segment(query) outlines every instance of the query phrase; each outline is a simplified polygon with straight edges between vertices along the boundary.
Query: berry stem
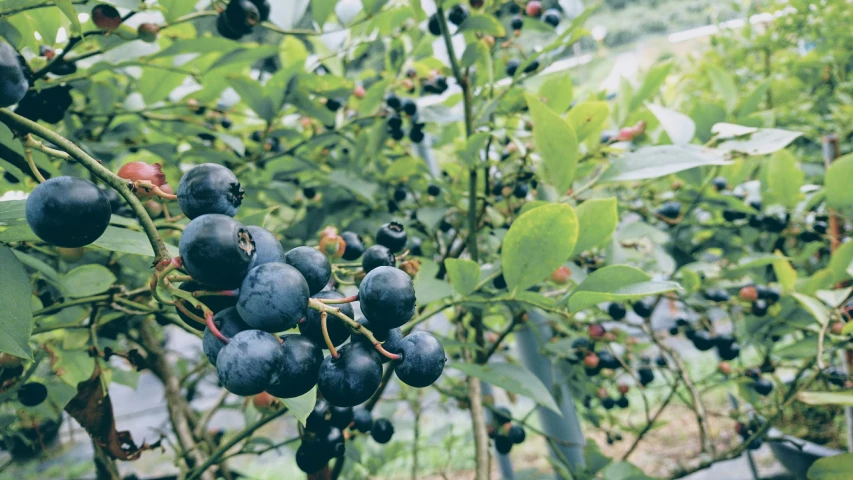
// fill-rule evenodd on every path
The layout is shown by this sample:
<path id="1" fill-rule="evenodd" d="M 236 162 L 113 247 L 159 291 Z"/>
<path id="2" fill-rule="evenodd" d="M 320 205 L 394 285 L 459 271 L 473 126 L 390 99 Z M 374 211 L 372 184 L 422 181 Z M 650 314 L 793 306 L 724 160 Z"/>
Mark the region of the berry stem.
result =
<path id="1" fill-rule="evenodd" d="M 326 311 L 321 311 L 320 315 L 322 334 L 327 347 L 329 350 L 332 358 L 337 359 L 339 355 L 329 335 L 327 322 L 328 314 Z"/>
<path id="2" fill-rule="evenodd" d="M 215 296 L 224 296 L 235 297 L 239 295 L 239 288 L 234 290 L 223 290 L 219 291 L 201 290 L 193 292 L 192 294 L 194 297 Z"/>
<path id="3" fill-rule="evenodd" d="M 317 300 L 323 303 L 329 305 L 345 304 L 354 302 L 358 300 L 358 295 L 348 296 L 350 297 L 329 299 L 322 298 Z"/>
<path id="4" fill-rule="evenodd" d="M 384 349 L 381 342 L 377 340 L 371 331 L 353 319 L 341 312 L 339 308 L 333 306 L 327 305 L 320 300 L 322 299 L 310 298 L 308 307 L 321 312 L 321 324 L 323 331 L 324 337 L 327 338 L 328 332 L 326 326 L 324 314 L 330 314 L 340 319 L 350 327 L 355 333 L 363 335 L 377 350 L 381 354 L 393 360 L 398 360 L 403 358 L 399 355 L 391 353 Z M 332 347 L 330 340 L 326 339 L 326 343 L 330 346 L 330 352 L 336 352 Z"/>
<path id="5" fill-rule="evenodd" d="M 177 200 L 177 195 L 167 193 L 162 190 L 157 186 L 151 183 L 151 182 L 139 180 L 132 183 L 134 191 L 143 190 L 147 193 L 150 192 L 163 199 L 172 201 Z"/>
<path id="6" fill-rule="evenodd" d="M 206 309 L 205 314 L 205 322 L 208 328 L 215 337 L 227 345 L 231 341 L 220 332 L 218 328 L 215 324 L 213 320 L 214 316 L 212 312 L 208 309 Z"/>
<path id="7" fill-rule="evenodd" d="M 382 343 L 377 341 L 374 344 L 375 349 L 382 355 L 392 360 L 397 361 L 401 360 L 402 358 L 401 354 L 396 354 L 389 352 L 383 347 Z"/>
<path id="8" fill-rule="evenodd" d="M 31 147 L 24 141 L 22 141 L 24 152 L 24 156 L 27 163 L 31 171 L 36 179 L 41 183 L 45 182 L 46 180 L 38 168 L 33 158 L 32 151 Z M 31 138 L 28 134 L 26 138 Z"/>

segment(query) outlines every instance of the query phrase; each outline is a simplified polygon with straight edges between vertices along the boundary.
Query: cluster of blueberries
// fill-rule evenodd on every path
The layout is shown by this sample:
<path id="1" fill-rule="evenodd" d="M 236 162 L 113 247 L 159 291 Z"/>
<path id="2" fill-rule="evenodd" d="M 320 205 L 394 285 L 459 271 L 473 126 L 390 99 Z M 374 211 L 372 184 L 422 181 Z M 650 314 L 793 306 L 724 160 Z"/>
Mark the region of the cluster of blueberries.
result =
<path id="1" fill-rule="evenodd" d="M 505 455 L 509 454 L 513 446 L 524 442 L 526 438 L 526 433 L 522 426 L 517 424 L 512 424 L 512 416 L 510 410 L 504 406 L 496 406 L 491 417 L 491 425 L 488 426 L 488 431 L 489 437 L 493 440 L 496 451 L 501 454 Z"/>
<path id="2" fill-rule="evenodd" d="M 268 20 L 271 9 L 270 4 L 268 0 L 231 0 L 226 7 L 217 17 L 216 24 L 217 32 L 224 37 L 233 40 L 237 40 L 252 32 L 254 27 L 260 23 Z"/>

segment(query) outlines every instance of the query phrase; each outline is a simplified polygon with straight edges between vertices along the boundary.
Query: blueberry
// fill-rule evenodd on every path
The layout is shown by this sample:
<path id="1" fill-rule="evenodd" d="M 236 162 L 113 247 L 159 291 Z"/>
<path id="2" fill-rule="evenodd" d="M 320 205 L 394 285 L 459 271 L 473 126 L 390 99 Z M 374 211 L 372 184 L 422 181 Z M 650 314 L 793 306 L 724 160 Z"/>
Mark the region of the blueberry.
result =
<path id="1" fill-rule="evenodd" d="M 505 406 L 496 406 L 492 413 L 492 417 L 493 423 L 497 426 L 501 426 L 508 423 L 512 420 L 512 415 L 510 410 Z"/>
<path id="2" fill-rule="evenodd" d="M 402 358 L 396 367 L 395 372 L 399 379 L 405 384 L 418 388 L 423 388 L 433 384 L 442 374 L 446 360 L 445 353 L 440 341 L 430 333 L 423 331 L 416 331 L 403 338 L 400 349 Z"/>
<path id="3" fill-rule="evenodd" d="M 354 419 L 354 412 L 352 407 L 339 407 L 334 406 L 330 407 L 330 413 L 331 413 L 329 422 L 334 427 L 341 429 L 347 428 Z"/>
<path id="4" fill-rule="evenodd" d="M 405 200 L 407 198 L 408 194 L 406 190 L 403 186 L 399 186 L 394 190 L 393 197 L 396 202 L 401 202 Z"/>
<path id="5" fill-rule="evenodd" d="M 437 36 L 441 36 L 441 30 L 440 19 L 436 12 L 429 17 L 428 22 L 428 30 L 432 35 Z"/>
<path id="6" fill-rule="evenodd" d="M 241 34 L 241 35 L 250 33 L 255 25 L 260 22 L 260 13 L 256 5 L 249 0 L 231 0 L 226 7 L 224 11 L 224 15 L 228 25 L 233 31 Z"/>
<path id="7" fill-rule="evenodd" d="M 367 249 L 364 253 L 362 260 L 362 267 L 365 273 L 368 273 L 377 268 L 383 266 L 390 267 L 394 266 L 396 260 L 391 252 L 387 247 L 380 245 L 374 245 Z"/>
<path id="8" fill-rule="evenodd" d="M 258 8 L 259 14 L 259 18 L 261 22 L 265 22 L 269 19 L 271 8 L 270 4 L 268 0 L 249 0 Z"/>
<path id="9" fill-rule="evenodd" d="M 425 134 L 423 128 L 418 126 L 412 126 L 409 132 L 409 139 L 413 142 L 417 144 L 421 143 L 425 139 Z"/>
<path id="10" fill-rule="evenodd" d="M 722 360 L 732 360 L 738 357 L 740 352 L 740 346 L 736 343 L 723 347 L 718 347 L 718 354 Z"/>
<path id="11" fill-rule="evenodd" d="M 0 40 L 0 107 L 9 107 L 21 101 L 28 91 L 29 85 L 24 73 L 18 54 L 12 46 L 4 41 Z"/>
<path id="12" fill-rule="evenodd" d="M 724 190 L 729 187 L 728 186 L 727 178 L 720 176 L 713 178 L 713 184 L 715 188 L 718 192 Z"/>
<path id="13" fill-rule="evenodd" d="M 714 341 L 710 333 L 704 330 L 700 330 L 695 332 L 691 340 L 696 348 L 701 351 L 706 351 L 710 349 L 714 346 Z"/>
<path id="14" fill-rule="evenodd" d="M 503 435 L 499 435 L 494 438 L 495 447 L 496 451 L 501 455 L 505 455 L 509 454 L 512 448 L 513 443 L 507 436 Z"/>
<path id="15" fill-rule="evenodd" d="M 341 429 L 336 427 L 332 427 L 327 429 L 324 435 L 320 438 L 319 447 L 322 453 L 329 458 L 338 458 L 343 456 L 345 452 L 345 441 Z M 332 407 L 333 411 L 336 407 Z"/>
<path id="16" fill-rule="evenodd" d="M 375 351 L 361 343 L 349 343 L 339 349 L 339 357 L 335 360 L 331 355 L 325 358 L 320 369 L 318 379 L 318 386 L 319 392 L 330 404 L 343 407 L 357 405 L 367 401 L 378 388 L 381 382 L 382 368 L 378 355 Z"/>
<path id="17" fill-rule="evenodd" d="M 16 393 L 18 401 L 26 407 L 33 407 L 39 405 L 46 399 L 48 391 L 44 384 L 36 382 L 29 382 L 20 387 Z"/>
<path id="18" fill-rule="evenodd" d="M 538 70 L 540 66 L 540 64 L 538 60 L 534 60 L 527 64 L 523 70 L 524 73 L 530 73 L 534 72 Z"/>
<path id="19" fill-rule="evenodd" d="M 442 76 L 436 76 L 433 82 L 437 92 L 439 94 L 443 93 L 449 88 L 446 77 Z"/>
<path id="20" fill-rule="evenodd" d="M 682 206 L 680 202 L 670 201 L 665 203 L 656 211 L 659 216 L 671 219 L 675 219 L 679 217 L 681 210 Z"/>
<path id="21" fill-rule="evenodd" d="M 503 273 L 502 273 L 493 279 L 492 283 L 495 288 L 500 290 L 501 289 L 506 289 L 507 285 Z"/>
<path id="22" fill-rule="evenodd" d="M 292 398 L 300 396 L 308 392 L 316 385 L 320 366 L 323 360 L 323 355 L 320 346 L 302 335 L 283 335 L 281 347 L 283 360 L 278 374 L 278 378 L 269 385 L 267 392 L 279 398 Z"/>
<path id="23" fill-rule="evenodd" d="M 387 247 L 391 253 L 397 253 L 405 249 L 407 242 L 407 235 L 402 224 L 395 222 L 390 222 L 381 226 L 376 235 L 376 244 Z"/>
<path id="24" fill-rule="evenodd" d="M 354 232 L 346 231 L 339 234 L 346 244 L 345 250 L 342 257 L 345 260 L 352 261 L 358 259 L 365 251 L 365 247 L 362 238 Z"/>
<path id="25" fill-rule="evenodd" d="M 641 385 L 645 386 L 651 383 L 654 379 L 654 371 L 650 368 L 646 367 L 642 367 L 637 370 L 638 377 L 640 381 Z"/>
<path id="26" fill-rule="evenodd" d="M 762 317 L 766 315 L 768 310 L 768 303 L 764 300 L 757 300 L 752 304 L 751 311 L 752 314 L 758 317 Z"/>
<path id="27" fill-rule="evenodd" d="M 229 338 L 234 337 L 237 333 L 251 329 L 240 317 L 235 307 L 229 307 L 214 315 L 214 323 L 223 335 Z M 211 364 L 216 365 L 218 355 L 225 344 L 213 335 L 209 329 L 205 328 L 202 343 L 203 351 Z"/>
<path id="28" fill-rule="evenodd" d="M 281 263 L 285 263 L 285 253 L 281 244 L 274 234 L 261 227 L 255 226 L 246 227 L 253 239 L 255 246 L 255 254 L 250 268 L 267 263 L 271 263 L 276 262 Z"/>
<path id="29" fill-rule="evenodd" d="M 510 59 L 505 66 L 505 72 L 508 77 L 513 77 L 517 71 L 520 65 L 520 61 L 516 59 Z"/>
<path id="30" fill-rule="evenodd" d="M 783 231 L 788 226 L 789 220 L 789 214 L 785 213 L 786 214 L 774 215 L 766 215 L 763 220 L 762 224 L 765 229 L 769 232 L 774 233 L 779 233 Z"/>
<path id="31" fill-rule="evenodd" d="M 427 191 L 428 195 L 433 196 L 438 196 L 441 192 L 441 190 L 439 186 L 434 184 L 430 184 L 427 189 Z"/>
<path id="32" fill-rule="evenodd" d="M 624 396 L 620 396 L 616 401 L 616 405 L 620 408 L 628 408 L 630 404 L 628 398 Z"/>
<path id="33" fill-rule="evenodd" d="M 390 441 L 394 433 L 394 428 L 392 423 L 387 418 L 379 418 L 374 421 L 372 426 L 371 433 L 372 438 L 379 444 L 385 444 Z"/>
<path id="34" fill-rule="evenodd" d="M 316 473 L 327 466 L 329 459 L 318 451 L 309 447 L 305 443 L 297 449 L 295 456 L 297 466 L 303 473 L 312 474 Z"/>
<path id="35" fill-rule="evenodd" d="M 284 355 L 280 344 L 276 337 L 268 333 L 258 330 L 244 330 L 231 337 L 230 342 L 220 350 L 217 358 L 216 369 L 219 380 L 223 387 L 232 393 L 243 396 L 255 395 L 264 391 L 273 383 L 277 381 L 284 361 Z"/>
<path id="36" fill-rule="evenodd" d="M 542 16 L 542 21 L 551 26 L 555 28 L 559 25 L 560 19 L 559 11 L 555 9 L 547 9 Z"/>
<path id="37" fill-rule="evenodd" d="M 331 278 L 331 265 L 329 259 L 317 249 L 306 246 L 301 246 L 288 251 L 285 255 L 285 263 L 292 266 L 298 270 L 308 283 L 310 294 L 314 295 L 324 289 Z"/>
<path id="38" fill-rule="evenodd" d="M 383 348 L 390 353 L 401 353 L 402 345 L 403 336 L 400 328 L 384 329 L 370 323 L 367 319 L 362 317 L 357 320 L 363 327 L 370 331 L 377 340 L 382 343 Z M 363 343 L 370 348 L 375 348 L 364 335 L 356 335 L 352 337 L 354 341 Z M 386 363 L 391 360 L 384 355 L 380 355 L 380 359 L 382 363 Z"/>
<path id="39" fill-rule="evenodd" d="M 828 229 L 828 225 L 827 222 L 823 221 L 815 221 L 813 225 L 812 226 L 813 230 L 819 234 L 822 235 L 826 234 Z"/>
<path id="40" fill-rule="evenodd" d="M 735 343 L 735 339 L 730 335 L 724 334 L 720 334 L 713 338 L 714 345 L 718 348 L 727 348 Z"/>
<path id="41" fill-rule="evenodd" d="M 398 141 L 402 140 L 405 136 L 405 131 L 401 128 L 398 128 L 394 129 L 390 129 L 389 133 L 391 137 L 394 141 Z"/>
<path id="42" fill-rule="evenodd" d="M 528 184 L 524 183 L 517 183 L 513 190 L 513 196 L 521 199 L 526 198 L 529 192 L 529 188 Z"/>
<path id="43" fill-rule="evenodd" d="M 754 389 L 759 395 L 764 396 L 768 395 L 774 388 L 774 384 L 770 380 L 759 378 L 754 381 L 753 386 Z"/>
<path id="44" fill-rule="evenodd" d="M 305 430 L 311 432 L 320 432 L 324 431 L 329 427 L 327 419 L 330 413 L 330 406 L 328 402 L 322 398 L 318 398 L 311 412 L 307 418 L 305 424 Z"/>
<path id="45" fill-rule="evenodd" d="M 241 286 L 237 308 L 244 321 L 253 328 L 271 332 L 277 332 L 292 329 L 307 313 L 308 298 L 310 294 L 307 282 L 297 269 L 289 265 L 278 263 L 267 263 L 254 268 L 246 276 Z"/>
<path id="46" fill-rule="evenodd" d="M 367 410 L 363 408 L 355 408 L 353 411 L 353 415 L 354 429 L 360 432 L 365 433 L 371 430 L 373 425 L 373 421 L 371 413 Z"/>
<path id="47" fill-rule="evenodd" d="M 815 232 L 811 231 L 802 231 L 798 236 L 799 241 L 806 243 L 819 241 L 821 240 L 821 236 Z"/>
<path id="48" fill-rule="evenodd" d="M 611 398 L 610 397 L 606 397 L 606 398 L 601 399 L 601 403 L 602 407 L 608 410 L 612 409 L 615 405 L 615 401 Z"/>
<path id="49" fill-rule="evenodd" d="M 386 105 L 393 110 L 398 111 L 401 109 L 402 105 L 400 98 L 394 94 L 391 93 L 386 96 L 385 101 Z"/>
<path id="50" fill-rule="evenodd" d="M 234 216 L 242 202 L 245 193 L 233 172 L 224 166 L 211 163 L 206 163 L 194 167 L 185 174 L 180 181 L 177 192 L 179 206 L 184 214 L 191 219 L 207 214 L 213 213 Z"/>
<path id="51" fill-rule="evenodd" d="M 326 345 L 322 332 L 320 315 L 319 311 L 312 309 L 308 309 L 305 320 L 298 325 L 300 333 L 325 349 Z M 348 325 L 338 318 L 333 315 L 329 314 L 327 318 L 327 329 L 331 340 L 334 346 L 339 346 L 349 338 L 351 333 Z M 340 299 L 346 297 L 338 291 L 329 291 L 322 291 L 314 295 L 313 298 L 328 299 Z M 340 308 L 342 313 L 351 318 L 354 318 L 354 312 L 351 304 L 334 305 Z"/>
<path id="52" fill-rule="evenodd" d="M 247 273 L 255 255 L 255 247 L 250 233 L 243 225 L 229 216 L 218 214 L 207 214 L 196 218 L 187 225 L 180 238 L 179 249 L 184 267 L 194 280 L 213 287 L 226 289 L 238 287 Z"/>
<path id="53" fill-rule="evenodd" d="M 723 215 L 724 220 L 730 222 L 742 219 L 747 218 L 747 214 L 736 210 L 730 210 L 726 209 L 728 210 L 724 210 Z"/>
<path id="54" fill-rule="evenodd" d="M 461 25 L 468 17 L 469 14 L 467 8 L 459 4 L 457 4 L 450 8 L 448 12 L 448 21 L 453 24 L 457 26 Z"/>
<path id="55" fill-rule="evenodd" d="M 362 281 L 358 295 L 362 312 L 371 323 L 381 329 L 390 329 L 402 326 L 414 316 L 416 300 L 412 279 L 404 271 L 388 266 L 381 266 L 370 271 Z"/>
<path id="56" fill-rule="evenodd" d="M 526 434 L 524 429 L 519 425 L 512 425 L 507 433 L 507 437 L 511 440 L 513 444 L 519 444 L 524 442 L 526 438 Z"/>
<path id="57" fill-rule="evenodd" d="M 754 215 L 749 217 L 748 224 L 749 226 L 757 229 L 762 227 L 764 218 L 763 215 Z"/>
<path id="58" fill-rule="evenodd" d="M 634 303 L 632 307 L 634 312 L 641 317 L 646 318 L 650 317 L 652 315 L 654 306 L 652 302 L 648 300 L 642 300 Z"/>
<path id="59" fill-rule="evenodd" d="M 216 314 L 230 307 L 236 306 L 237 300 L 237 296 L 217 295 L 205 295 L 197 298 L 202 302 L 215 314 Z M 180 290 L 192 293 L 197 291 L 210 290 L 214 289 L 192 280 L 182 283 L 179 287 Z M 206 328 L 200 323 L 184 314 L 182 310 L 176 308 L 176 312 L 181 319 L 190 326 L 202 331 Z M 204 317 L 203 311 L 194 307 L 185 301 L 175 298 L 175 302 L 180 302 L 186 309 L 200 318 Z"/>
<path id="60" fill-rule="evenodd" d="M 613 320 L 620 320 L 624 319 L 627 313 L 627 310 L 623 304 L 614 302 L 609 304 L 607 310 L 609 314 Z"/>
<path id="61" fill-rule="evenodd" d="M 315 188 L 311 187 L 307 187 L 303 188 L 303 194 L 306 199 L 311 200 L 315 198 L 317 194 L 317 192 Z"/>
<path id="62" fill-rule="evenodd" d="M 604 350 L 600 350 L 597 354 L 599 358 L 599 366 L 603 368 L 613 369 L 617 369 L 621 367 L 621 364 L 617 358 L 608 351 Z"/>
<path id="63" fill-rule="evenodd" d="M 511 19 L 510 25 L 513 30 L 521 30 L 523 27 L 523 18 L 520 16 L 516 16 Z"/>
<path id="64" fill-rule="evenodd" d="M 336 99 L 331 98 L 327 98 L 326 103 L 325 105 L 327 109 L 333 112 L 334 112 L 338 111 L 341 107 L 342 106 L 342 102 Z"/>
<path id="65" fill-rule="evenodd" d="M 411 98 L 407 98 L 402 100 L 401 106 L 401 110 L 407 115 L 412 116 L 416 115 L 417 111 L 417 105 Z"/>
<path id="66" fill-rule="evenodd" d="M 49 244 L 66 248 L 76 248 L 88 245 L 96 240 L 105 232 L 110 220 L 112 209 L 105 193 L 88 180 L 66 176 L 52 178 L 38 185 L 28 197 L 26 203 L 26 219 L 29 226 L 38 237 Z"/>

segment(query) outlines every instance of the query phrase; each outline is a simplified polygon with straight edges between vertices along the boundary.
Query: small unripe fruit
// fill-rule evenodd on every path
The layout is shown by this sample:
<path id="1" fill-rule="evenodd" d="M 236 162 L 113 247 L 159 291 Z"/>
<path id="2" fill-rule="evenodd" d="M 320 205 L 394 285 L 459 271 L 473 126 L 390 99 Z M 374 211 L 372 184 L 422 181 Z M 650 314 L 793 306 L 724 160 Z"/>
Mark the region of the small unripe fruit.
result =
<path id="1" fill-rule="evenodd" d="M 540 2 L 535 0 L 531 0 L 531 1 L 527 3 L 525 11 L 528 16 L 537 17 L 541 15 L 542 11 L 542 7 Z"/>
<path id="2" fill-rule="evenodd" d="M 144 23 L 139 25 L 137 32 L 138 35 L 141 40 L 147 43 L 153 43 L 157 40 L 160 29 L 156 24 L 150 23 Z"/>
<path id="3" fill-rule="evenodd" d="M 835 321 L 831 326 L 831 332 L 836 335 L 841 335 L 844 327 L 844 322 L 839 321 Z"/>
<path id="4" fill-rule="evenodd" d="M 596 339 L 600 338 L 605 335 L 605 330 L 603 326 L 599 324 L 592 324 L 588 326 L 588 331 L 591 338 Z"/>
<path id="5" fill-rule="evenodd" d="M 561 266 L 552 272 L 551 277 L 552 281 L 558 284 L 565 284 L 569 281 L 571 274 L 570 269 L 566 266 Z"/>
<path id="6" fill-rule="evenodd" d="M 117 9 L 111 5 L 103 4 L 99 4 L 92 9 L 91 18 L 96 27 L 103 31 L 110 32 L 116 29 L 122 23 L 122 18 Z"/>
<path id="7" fill-rule="evenodd" d="M 619 386 L 618 384 L 618 389 L 620 393 L 620 394 L 625 395 L 629 390 L 629 386 L 625 384 L 620 384 Z"/>
<path id="8" fill-rule="evenodd" d="M 598 367 L 599 363 L 599 357 L 594 353 L 588 353 L 584 358 L 584 365 L 591 369 Z"/>
<path id="9" fill-rule="evenodd" d="M 150 164 L 139 161 L 134 162 L 130 162 L 122 166 L 117 173 L 118 176 L 132 182 L 139 181 L 148 182 L 155 186 L 160 187 L 166 183 L 165 174 L 162 172 L 160 163 Z M 140 188 L 135 192 L 138 198 L 149 198 L 155 196 L 154 192 L 150 192 L 143 188 Z"/>
<path id="10" fill-rule="evenodd" d="M 718 371 L 722 374 L 727 375 L 731 374 L 732 369 L 731 365 L 727 362 L 723 361 L 718 364 Z"/>
<path id="11" fill-rule="evenodd" d="M 364 87 L 360 85 L 359 85 L 355 87 L 353 91 L 353 95 L 357 98 L 361 99 L 365 97 L 366 95 L 366 91 Z"/>
<path id="12" fill-rule="evenodd" d="M 738 295 L 740 299 L 749 302 L 753 302 L 757 300 L 759 296 L 757 289 L 753 286 L 748 286 L 741 288 Z"/>

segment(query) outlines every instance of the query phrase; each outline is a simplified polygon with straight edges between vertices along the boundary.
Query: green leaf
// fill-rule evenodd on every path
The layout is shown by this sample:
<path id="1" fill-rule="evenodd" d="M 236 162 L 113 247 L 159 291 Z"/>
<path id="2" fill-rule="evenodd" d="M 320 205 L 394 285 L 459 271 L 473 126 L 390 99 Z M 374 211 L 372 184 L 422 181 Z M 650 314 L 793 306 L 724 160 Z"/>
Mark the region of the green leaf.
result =
<path id="1" fill-rule="evenodd" d="M 480 274 L 480 266 L 475 262 L 471 260 L 464 260 L 448 258 L 445 263 L 450 282 L 454 289 L 462 296 L 467 296 L 473 292 L 479 280 Z"/>
<path id="2" fill-rule="evenodd" d="M 558 114 L 561 114 L 570 108 L 571 103 L 573 99 L 573 83 L 571 75 L 567 73 L 560 73 L 547 76 L 540 87 L 538 93 L 538 98 L 542 99 L 549 109 Z"/>
<path id="3" fill-rule="evenodd" d="M 497 37 L 501 37 L 505 36 L 505 28 L 495 16 L 484 14 L 476 13 L 470 15 L 459 27 L 459 31 L 473 31 L 495 36 Z"/>
<path id="4" fill-rule="evenodd" d="M 23 265 L 39 272 L 47 279 L 54 283 L 55 286 L 60 287 L 62 282 L 58 273 L 55 269 L 38 258 L 16 250 L 11 250 Z"/>
<path id="5" fill-rule="evenodd" d="M 465 165 L 472 167 L 478 163 L 481 157 L 481 151 L 490 137 L 491 136 L 489 132 L 477 132 L 467 139 L 467 140 L 463 150 L 458 150 L 457 153 Z"/>
<path id="6" fill-rule="evenodd" d="M 618 158 L 611 159 L 610 167 L 601 177 L 600 182 L 606 182 L 627 181 L 657 178 L 696 167 L 708 165 L 727 165 L 733 163 L 725 160 L 717 151 L 692 145 L 664 145 L 658 146 L 645 147 Z"/>
<path id="7" fill-rule="evenodd" d="M 298 397 L 293 398 L 281 399 L 282 403 L 287 407 L 292 415 L 304 426 L 308 417 L 313 410 L 317 399 L 317 388 L 315 387 L 308 392 Z"/>
<path id="8" fill-rule="evenodd" d="M 676 282 L 653 282 L 648 274 L 634 267 L 626 265 L 612 265 L 595 271 L 586 278 L 575 290 L 569 300 L 569 310 L 578 311 L 603 302 L 632 300 L 680 289 L 681 288 Z"/>
<path id="9" fill-rule="evenodd" d="M 336 2 L 331 0 L 311 0 L 311 8 L 313 19 L 316 23 L 322 27 L 328 17 L 334 10 Z"/>
<path id="10" fill-rule="evenodd" d="M 529 371 L 518 365 L 506 363 L 498 363 L 483 365 L 452 362 L 449 366 L 470 376 L 476 377 L 492 385 L 513 393 L 530 398 L 540 405 L 562 416 L 559 408 L 545 385 L 534 375 Z"/>
<path id="11" fill-rule="evenodd" d="M 533 133 L 536 150 L 541 157 L 547 177 L 547 181 L 553 185 L 560 195 L 571 187 L 574 178 L 578 160 L 578 140 L 576 134 L 565 120 L 553 112 L 539 100 L 532 96 L 526 95 L 527 103 L 529 107 L 534 127 Z"/>
<path id="12" fill-rule="evenodd" d="M 630 106 L 630 111 L 634 110 L 647 100 L 653 97 L 658 93 L 666 78 L 670 72 L 673 66 L 673 62 L 665 62 L 650 69 L 644 77 L 643 82 L 638 88 L 631 99 Z"/>
<path id="13" fill-rule="evenodd" d="M 807 473 L 807 480 L 849 480 L 851 471 L 853 471 L 853 453 L 843 453 L 845 454 L 821 458 L 814 462 L 809 469 Z"/>
<path id="14" fill-rule="evenodd" d="M 522 214 L 512 225 L 503 240 L 501 255 L 502 268 L 509 290 L 523 290 L 543 280 L 568 259 L 574 249 L 578 236 L 578 219 L 571 206 L 563 204 L 552 204 L 539 207 Z"/>
<path id="15" fill-rule="evenodd" d="M 769 204 L 779 204 L 792 210 L 797 204 L 801 196 L 800 189 L 804 181 L 804 173 L 800 168 L 795 157 L 788 150 L 779 150 L 765 161 L 763 171 L 764 175 L 762 185 L 763 189 L 762 200 Z"/>
<path id="16" fill-rule="evenodd" d="M 816 298 L 798 293 L 792 293 L 793 297 L 822 325 L 826 325 L 829 321 L 829 312 L 825 305 L 821 301 Z"/>
<path id="17" fill-rule="evenodd" d="M 69 296 L 79 298 L 98 294 L 107 291 L 117 280 L 114 274 L 104 266 L 95 264 L 90 264 L 77 267 L 63 275 L 63 291 Z"/>
<path id="18" fill-rule="evenodd" d="M 681 277 L 681 284 L 687 294 L 697 292 L 702 283 L 700 274 L 686 267 L 681 267 L 678 271 Z"/>
<path id="19" fill-rule="evenodd" d="M 733 76 L 719 65 L 707 62 L 706 67 L 713 87 L 722 98 L 726 107 L 728 112 L 733 112 L 738 98 L 738 91 Z"/>
<path id="20" fill-rule="evenodd" d="M 646 106 L 656 117 L 674 145 L 686 145 L 693 139 L 696 129 L 695 124 L 691 118 L 679 112 L 674 111 L 655 104 L 646 104 Z"/>
<path id="21" fill-rule="evenodd" d="M 849 391 L 831 392 L 822 391 L 806 392 L 801 392 L 797 395 L 797 399 L 804 403 L 812 405 L 840 405 L 853 407 L 853 391 L 847 390 Z"/>
<path id="22" fill-rule="evenodd" d="M 850 188 L 850 180 L 853 179 L 853 154 L 847 154 L 835 160 L 826 171 L 824 182 L 824 187 L 826 192 L 827 206 L 834 208 L 846 208 L 853 205 L 853 188 Z"/>
<path id="23" fill-rule="evenodd" d="M 264 88 L 256 81 L 245 76 L 229 77 L 229 83 L 240 96 L 241 99 L 259 116 L 268 122 L 275 118 L 276 112 L 269 98 L 264 95 Z"/>
<path id="24" fill-rule="evenodd" d="M 603 480 L 650 480 L 650 477 L 646 476 L 639 468 L 627 462 L 621 461 L 617 461 L 607 465 L 601 473 Z"/>
<path id="25" fill-rule="evenodd" d="M 108 250 L 139 255 L 150 256 L 154 257 L 154 252 L 148 239 L 142 232 L 127 229 L 108 226 L 106 232 L 97 240 L 92 244 Z M 171 245 L 166 245 L 171 255 L 179 255 L 177 248 Z"/>
<path id="26" fill-rule="evenodd" d="M 754 156 L 771 154 L 784 148 L 803 134 L 803 133 L 786 130 L 766 128 L 768 129 L 759 129 L 744 139 L 739 138 L 727 140 L 716 147 L 720 152 L 736 152 Z"/>
<path id="27" fill-rule="evenodd" d="M 195 6 L 194 2 L 183 0 L 158 0 L 158 4 L 165 10 L 164 15 L 165 19 L 170 23 L 182 16 L 187 14 L 193 11 Z"/>
<path id="28" fill-rule="evenodd" d="M 71 22 L 71 36 L 79 36 L 82 31 L 76 11 L 71 0 L 53 0 L 63 13 Z"/>
<path id="29" fill-rule="evenodd" d="M 28 276 L 22 264 L 15 256 L 10 248 L 0 245 L 0 304 L 3 312 L 0 324 L 0 352 L 8 353 L 17 357 L 28 359 L 32 359 L 32 353 L 28 341 L 33 328 L 33 322 L 31 300 L 32 294 Z"/>
<path id="30" fill-rule="evenodd" d="M 767 93 L 771 86 L 771 79 L 769 78 L 759 84 L 743 101 L 737 111 L 737 116 L 742 118 L 747 116 L 758 110 L 761 103 L 766 97 Z"/>
<path id="31" fill-rule="evenodd" d="M 787 293 L 794 290 L 795 285 L 798 275 L 796 271 L 788 260 L 784 259 L 773 261 L 773 266 L 774 272 L 780 284 Z"/>
<path id="32" fill-rule="evenodd" d="M 483 41 L 477 41 L 468 44 L 464 52 L 460 61 L 460 66 L 463 68 L 467 68 L 473 66 L 480 60 L 489 58 L 489 50 Z"/>
<path id="33" fill-rule="evenodd" d="M 828 267 L 832 274 L 833 282 L 838 283 L 848 279 L 853 275 L 853 251 L 853 242 L 845 242 L 838 247 L 836 251 L 832 253 Z"/>
<path id="34" fill-rule="evenodd" d="M 613 197 L 587 200 L 580 204 L 576 209 L 579 226 L 578 238 L 574 250 L 574 255 L 600 245 L 609 239 L 615 230 L 619 219 L 618 216 L 617 199 Z"/>
<path id="35" fill-rule="evenodd" d="M 380 187 L 375 183 L 365 180 L 360 176 L 348 171 L 340 170 L 334 170 L 328 177 L 329 181 L 349 190 L 355 195 L 372 202 L 377 190 Z"/>
<path id="36" fill-rule="evenodd" d="M 572 108 L 567 115 L 566 120 L 576 134 L 578 142 L 582 142 L 588 135 L 596 131 L 606 119 L 609 114 L 609 107 L 607 102 L 593 101 L 587 101 Z"/>

